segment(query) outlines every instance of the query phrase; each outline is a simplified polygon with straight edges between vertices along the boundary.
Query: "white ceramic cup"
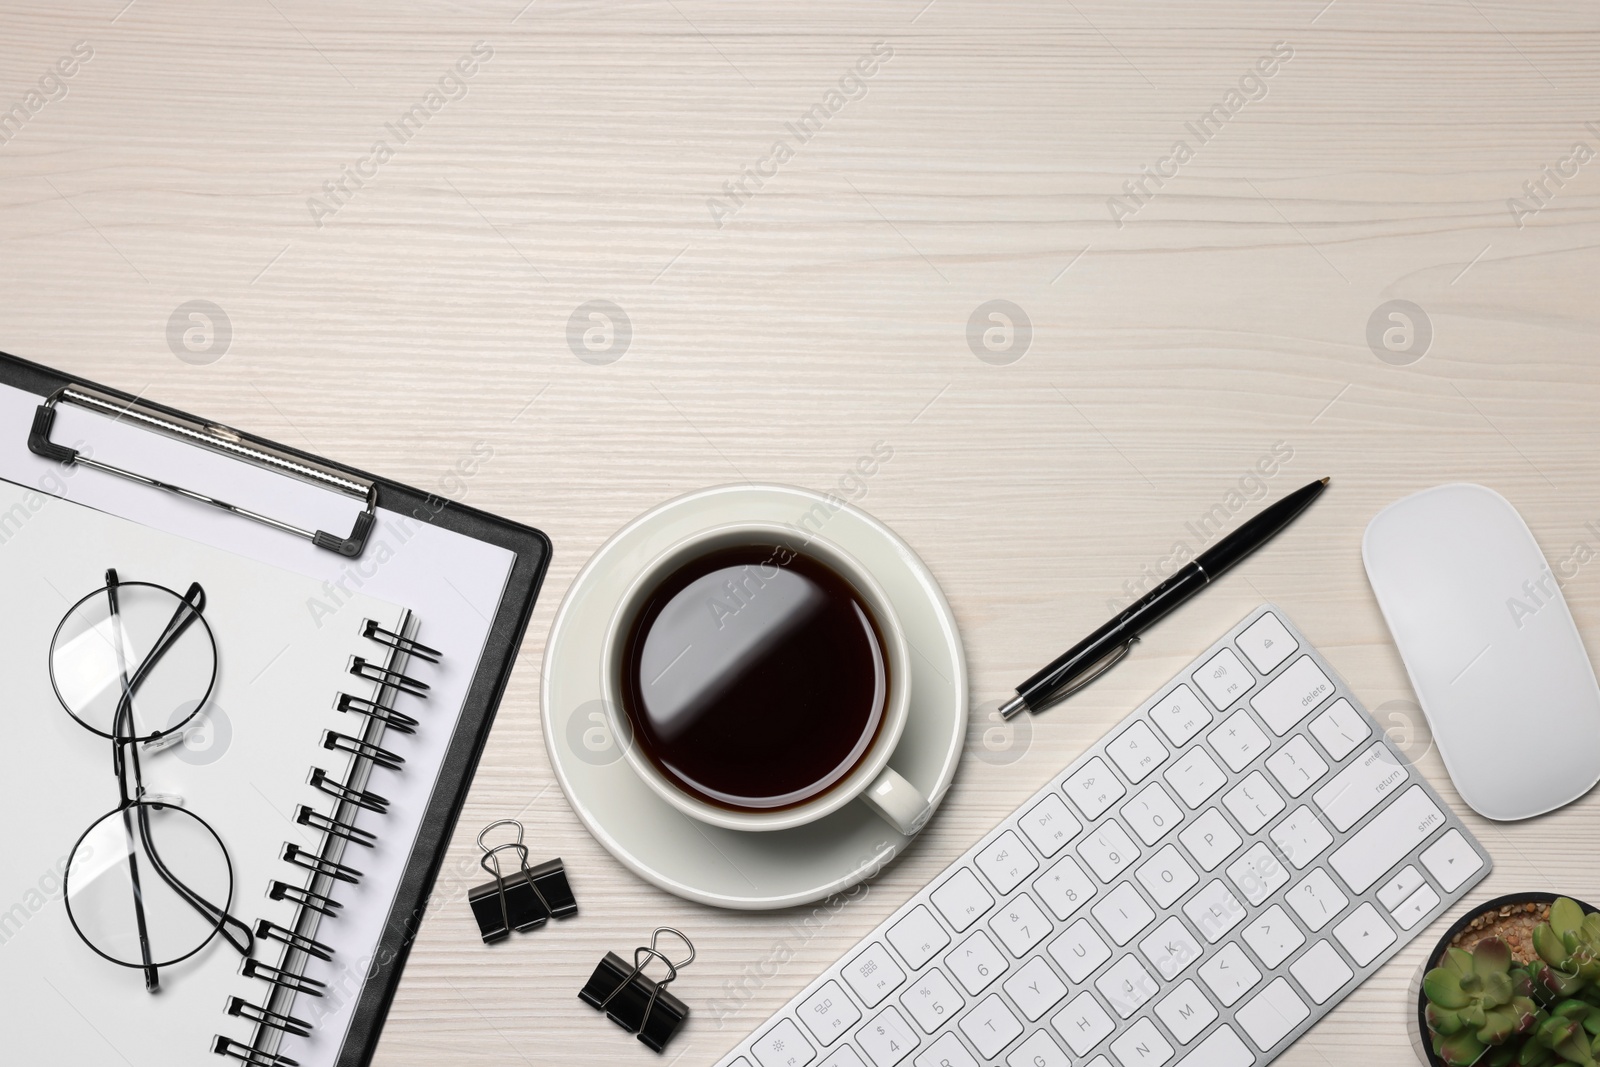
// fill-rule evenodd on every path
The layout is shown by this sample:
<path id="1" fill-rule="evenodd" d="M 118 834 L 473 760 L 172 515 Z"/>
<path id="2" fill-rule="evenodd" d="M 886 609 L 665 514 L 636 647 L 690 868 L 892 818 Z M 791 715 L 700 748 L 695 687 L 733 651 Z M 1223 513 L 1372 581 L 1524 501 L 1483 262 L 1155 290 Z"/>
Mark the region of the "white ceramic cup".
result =
<path id="1" fill-rule="evenodd" d="M 787 829 L 821 819 L 859 798 L 903 835 L 918 833 L 930 814 L 930 801 L 888 764 L 906 726 L 910 705 L 910 662 L 908 645 L 888 597 L 869 571 L 838 546 L 813 534 L 775 523 L 750 522 L 728 524 L 701 531 L 670 546 L 642 569 L 613 613 L 602 650 L 602 697 L 614 737 L 626 739 L 621 748 L 634 772 L 663 799 L 698 821 L 735 830 L 764 831 Z M 752 544 L 782 546 L 818 559 L 848 581 L 869 609 L 879 628 L 889 680 L 884 717 L 873 743 L 843 780 L 811 799 L 794 806 L 765 812 L 729 810 L 691 795 L 666 778 L 632 740 L 633 728 L 622 706 L 624 643 L 636 615 L 659 582 L 685 562 L 717 549 Z"/>

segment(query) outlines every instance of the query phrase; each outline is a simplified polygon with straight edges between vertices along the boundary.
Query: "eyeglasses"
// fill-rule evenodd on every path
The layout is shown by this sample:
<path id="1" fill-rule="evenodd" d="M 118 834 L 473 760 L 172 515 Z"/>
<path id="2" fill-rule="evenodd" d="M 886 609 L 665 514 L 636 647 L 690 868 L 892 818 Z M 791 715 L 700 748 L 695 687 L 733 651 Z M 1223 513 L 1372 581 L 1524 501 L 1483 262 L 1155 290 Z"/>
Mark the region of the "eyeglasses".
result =
<path id="1" fill-rule="evenodd" d="M 215 638 L 203 615 L 206 593 L 196 582 L 182 595 L 156 583 L 120 581 L 115 570 L 106 571 L 106 585 L 82 598 L 67 611 L 51 641 L 48 670 L 61 707 L 80 725 L 110 742 L 119 789 L 118 805 L 91 825 L 73 847 L 64 879 L 65 902 L 74 930 L 91 949 L 114 964 L 143 970 L 148 991 L 159 989 L 158 969 L 189 959 L 219 935 L 242 955 L 250 956 L 254 944 L 250 928 L 230 914 L 234 887 L 232 864 L 219 836 L 203 819 L 186 809 L 181 798 L 145 792 L 139 748 L 181 733 L 204 708 L 215 686 L 217 663 Z"/>

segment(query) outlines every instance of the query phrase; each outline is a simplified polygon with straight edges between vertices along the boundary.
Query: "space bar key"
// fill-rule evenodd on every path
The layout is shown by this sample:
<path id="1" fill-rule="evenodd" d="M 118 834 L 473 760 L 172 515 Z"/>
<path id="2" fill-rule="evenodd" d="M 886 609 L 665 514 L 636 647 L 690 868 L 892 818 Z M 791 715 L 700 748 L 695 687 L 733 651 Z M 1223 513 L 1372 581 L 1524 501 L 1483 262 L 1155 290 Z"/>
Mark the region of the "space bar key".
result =
<path id="1" fill-rule="evenodd" d="M 1396 799 L 1331 855 L 1329 863 L 1356 894 L 1363 893 L 1446 822 L 1445 816 L 1419 785 L 1414 785 Z"/>

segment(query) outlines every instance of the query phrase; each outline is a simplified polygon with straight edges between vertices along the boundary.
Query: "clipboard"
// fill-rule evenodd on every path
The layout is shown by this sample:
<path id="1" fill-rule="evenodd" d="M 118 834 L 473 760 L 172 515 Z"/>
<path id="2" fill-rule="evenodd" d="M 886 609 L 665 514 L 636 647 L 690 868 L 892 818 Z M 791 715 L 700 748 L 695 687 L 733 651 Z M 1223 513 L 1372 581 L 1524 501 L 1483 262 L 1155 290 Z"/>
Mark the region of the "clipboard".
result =
<path id="1" fill-rule="evenodd" d="M 341 1067 L 363 1067 L 370 1062 L 484 746 L 549 563 L 551 542 L 537 529 L 22 359 L 0 352 L 0 436 L 0 476 L 154 526 L 164 523 L 178 533 L 310 574 L 348 575 L 377 584 L 427 580 L 430 565 L 459 566 L 457 558 L 487 560 L 480 584 L 461 596 L 483 620 L 482 638 L 461 678 L 462 700 L 426 793 L 415 798 L 416 826 L 358 988 L 343 1007 L 336 1050 L 322 1058 Z M 119 441 L 139 444 L 125 456 L 67 437 L 69 411 L 109 420 Z M 233 1042 L 245 1053 L 224 1053 L 247 1063 L 272 1064 L 283 1032 L 255 1021 L 248 1042 Z M 402 563 L 373 564 L 389 521 L 397 515 L 417 539 Z M 402 654 L 416 635 L 395 635 Z M 497 599 L 487 593 L 500 575 Z"/>

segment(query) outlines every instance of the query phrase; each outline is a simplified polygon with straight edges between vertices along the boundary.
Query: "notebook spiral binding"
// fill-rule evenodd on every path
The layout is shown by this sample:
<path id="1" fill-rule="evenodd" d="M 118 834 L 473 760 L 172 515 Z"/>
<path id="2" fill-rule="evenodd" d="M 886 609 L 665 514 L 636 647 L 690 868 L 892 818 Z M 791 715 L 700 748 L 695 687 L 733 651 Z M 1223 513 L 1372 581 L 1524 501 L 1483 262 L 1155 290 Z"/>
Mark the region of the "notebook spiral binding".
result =
<path id="1" fill-rule="evenodd" d="M 342 777 L 320 767 L 312 767 L 307 782 L 334 801 L 331 814 L 303 804 L 297 809 L 296 822 L 322 834 L 320 846 L 314 850 L 286 841 L 280 858 L 305 874 L 303 881 L 275 880 L 268 885 L 268 898 L 295 904 L 295 920 L 289 927 L 260 919 L 255 928 L 258 944 L 282 946 L 275 965 L 247 958 L 240 973 L 265 983 L 265 999 L 259 1004 L 235 995 L 226 1004 L 227 1015 L 253 1024 L 248 1042 L 217 1034 L 211 1047 L 215 1053 L 255 1067 L 299 1067 L 298 1062 L 279 1052 L 284 1036 L 308 1038 L 314 1025 L 292 1014 L 297 996 L 323 997 L 327 984 L 304 976 L 310 961 L 332 962 L 335 951 L 315 937 L 322 920 L 335 919 L 343 906 L 333 897 L 340 884 L 359 884 L 363 872 L 343 861 L 349 844 L 374 847 L 378 834 L 354 825 L 361 811 L 385 815 L 390 801 L 367 788 L 374 767 L 401 772 L 405 759 L 380 745 L 386 731 L 414 734 L 420 720 L 393 708 L 400 695 L 425 699 L 430 686 L 406 673 L 411 659 L 436 665 L 441 654 L 415 640 L 416 618 L 406 611 L 396 629 L 390 631 L 372 620 L 362 620 L 361 636 L 376 643 L 384 651 L 375 659 L 352 655 L 346 669 L 352 677 L 373 683 L 377 690 L 369 697 L 339 692 L 333 704 L 339 711 L 363 716 L 360 732 L 325 731 L 321 747 L 348 756 L 350 762 Z"/>

